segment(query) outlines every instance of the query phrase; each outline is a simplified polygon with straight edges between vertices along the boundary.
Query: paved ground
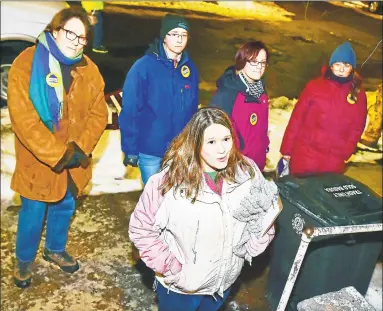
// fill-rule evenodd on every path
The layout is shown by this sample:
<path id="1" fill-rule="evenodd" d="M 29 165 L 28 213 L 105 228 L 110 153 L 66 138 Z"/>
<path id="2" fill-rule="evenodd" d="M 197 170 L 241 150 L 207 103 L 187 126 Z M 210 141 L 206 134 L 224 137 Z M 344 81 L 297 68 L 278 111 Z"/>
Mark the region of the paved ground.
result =
<path id="1" fill-rule="evenodd" d="M 155 296 L 151 289 L 152 279 L 150 271 L 139 261 L 135 255 L 128 237 L 128 227 L 129 217 L 140 195 L 140 191 L 135 192 L 84 197 L 79 200 L 77 211 L 72 223 L 69 239 L 68 250 L 80 260 L 81 269 L 73 275 L 67 275 L 41 258 L 41 251 L 38 255 L 35 263 L 33 285 L 24 291 L 13 286 L 12 279 L 12 267 L 17 218 L 18 206 L 11 206 L 2 212 L 1 227 L 1 310 L 8 311 L 96 311 L 100 310 L 111 311 L 134 311 L 156 311 Z M 232 296 L 225 307 L 226 311 L 233 310 L 270 311 L 265 295 L 267 280 L 269 257 L 269 251 L 254 259 L 252 266 L 245 266 L 239 280 L 235 285 Z M 348 174 L 354 177 L 362 170 L 368 171 L 377 178 L 376 166 L 374 174 L 372 165 L 352 166 Z M 44 233 L 40 248 L 42 249 L 44 241 Z M 131 176 L 140 177 L 134 172 Z M 378 276 L 377 282 L 381 282 Z M 237 308 L 241 304 L 241 309 Z"/>

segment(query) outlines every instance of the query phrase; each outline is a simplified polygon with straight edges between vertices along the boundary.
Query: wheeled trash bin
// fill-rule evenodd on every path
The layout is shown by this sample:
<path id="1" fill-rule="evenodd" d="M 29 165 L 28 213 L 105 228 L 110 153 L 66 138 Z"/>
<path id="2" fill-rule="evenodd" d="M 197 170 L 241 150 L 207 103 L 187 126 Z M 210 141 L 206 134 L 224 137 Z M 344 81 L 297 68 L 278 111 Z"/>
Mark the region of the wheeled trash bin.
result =
<path id="1" fill-rule="evenodd" d="M 273 243 L 267 290 L 267 297 L 273 311 L 277 308 L 280 299 L 301 240 L 301 235 L 303 227 L 322 227 L 354 225 L 382 223 L 382 201 L 380 197 L 365 185 L 347 176 L 335 174 L 327 174 L 319 176 L 302 177 L 286 176 L 277 181 L 281 199 L 283 203 L 283 209 L 277 220 L 277 232 Z M 378 258 L 382 250 L 382 232 L 377 232 L 318 237 L 313 239 L 309 246 L 289 300 L 286 310 L 291 311 L 296 309 L 298 302 L 311 297 L 330 292 L 336 291 L 348 286 L 354 286 L 361 294 L 365 295 Z"/>

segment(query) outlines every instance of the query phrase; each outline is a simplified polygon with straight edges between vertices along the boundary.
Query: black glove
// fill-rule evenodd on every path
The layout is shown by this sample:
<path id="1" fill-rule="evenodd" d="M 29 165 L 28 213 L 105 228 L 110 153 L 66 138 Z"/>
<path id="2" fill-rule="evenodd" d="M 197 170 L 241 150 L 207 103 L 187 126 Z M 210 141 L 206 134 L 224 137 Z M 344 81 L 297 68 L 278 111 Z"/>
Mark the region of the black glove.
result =
<path id="1" fill-rule="evenodd" d="M 73 148 L 73 154 L 64 165 L 64 168 L 67 169 L 76 168 L 82 166 L 80 167 L 86 168 L 90 163 L 90 159 L 74 141 L 68 143 L 68 148 Z"/>
<path id="2" fill-rule="evenodd" d="M 124 166 L 128 166 L 128 165 L 133 167 L 137 167 L 138 165 L 138 157 L 134 155 L 127 155 L 129 156 L 125 156 L 123 162 Z"/>
<path id="3" fill-rule="evenodd" d="M 90 157 L 91 159 L 91 156 L 87 156 L 81 148 L 74 142 L 70 142 L 69 144 L 73 144 L 74 148 L 74 155 L 82 168 L 87 168 L 91 162 Z"/>
<path id="4" fill-rule="evenodd" d="M 58 162 L 52 169 L 53 171 L 57 173 L 61 173 L 64 169 L 68 169 L 80 167 L 86 168 L 90 163 L 90 159 L 81 149 L 75 142 L 70 142 L 67 144 L 67 148 L 63 156 Z"/>

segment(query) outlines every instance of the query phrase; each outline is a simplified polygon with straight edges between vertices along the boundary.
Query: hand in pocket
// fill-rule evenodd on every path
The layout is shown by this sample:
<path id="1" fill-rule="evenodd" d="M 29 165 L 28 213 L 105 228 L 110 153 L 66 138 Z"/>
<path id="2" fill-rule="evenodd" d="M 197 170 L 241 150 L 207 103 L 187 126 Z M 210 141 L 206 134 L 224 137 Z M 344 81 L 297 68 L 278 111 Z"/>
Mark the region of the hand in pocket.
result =
<path id="1" fill-rule="evenodd" d="M 173 274 L 164 277 L 164 282 L 168 285 L 179 283 L 177 282 L 179 281 L 181 272 L 176 273 L 178 274 L 172 275 Z"/>

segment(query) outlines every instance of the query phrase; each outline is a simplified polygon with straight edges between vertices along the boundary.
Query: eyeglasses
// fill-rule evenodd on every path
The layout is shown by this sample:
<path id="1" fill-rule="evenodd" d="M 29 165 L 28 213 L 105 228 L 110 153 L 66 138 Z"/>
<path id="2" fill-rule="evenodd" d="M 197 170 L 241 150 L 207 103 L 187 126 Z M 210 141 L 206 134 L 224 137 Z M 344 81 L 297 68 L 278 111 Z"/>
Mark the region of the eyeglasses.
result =
<path id="1" fill-rule="evenodd" d="M 178 38 L 176 39 L 182 38 L 180 39 L 184 40 L 192 38 L 190 36 L 186 34 L 172 33 L 168 33 L 167 36 L 171 36 L 170 37 L 175 39 Z"/>
<path id="2" fill-rule="evenodd" d="M 249 61 L 248 62 L 251 66 L 258 67 L 260 64 L 262 69 L 263 68 L 264 68 L 269 65 L 268 64 L 267 62 L 250 61 Z"/>
<path id="3" fill-rule="evenodd" d="M 60 28 L 65 31 L 66 35 L 66 38 L 71 41 L 74 41 L 77 37 L 78 39 L 78 43 L 81 45 L 86 45 L 88 41 L 89 40 L 85 37 L 76 35 L 75 33 L 71 31 L 64 28 Z"/>

